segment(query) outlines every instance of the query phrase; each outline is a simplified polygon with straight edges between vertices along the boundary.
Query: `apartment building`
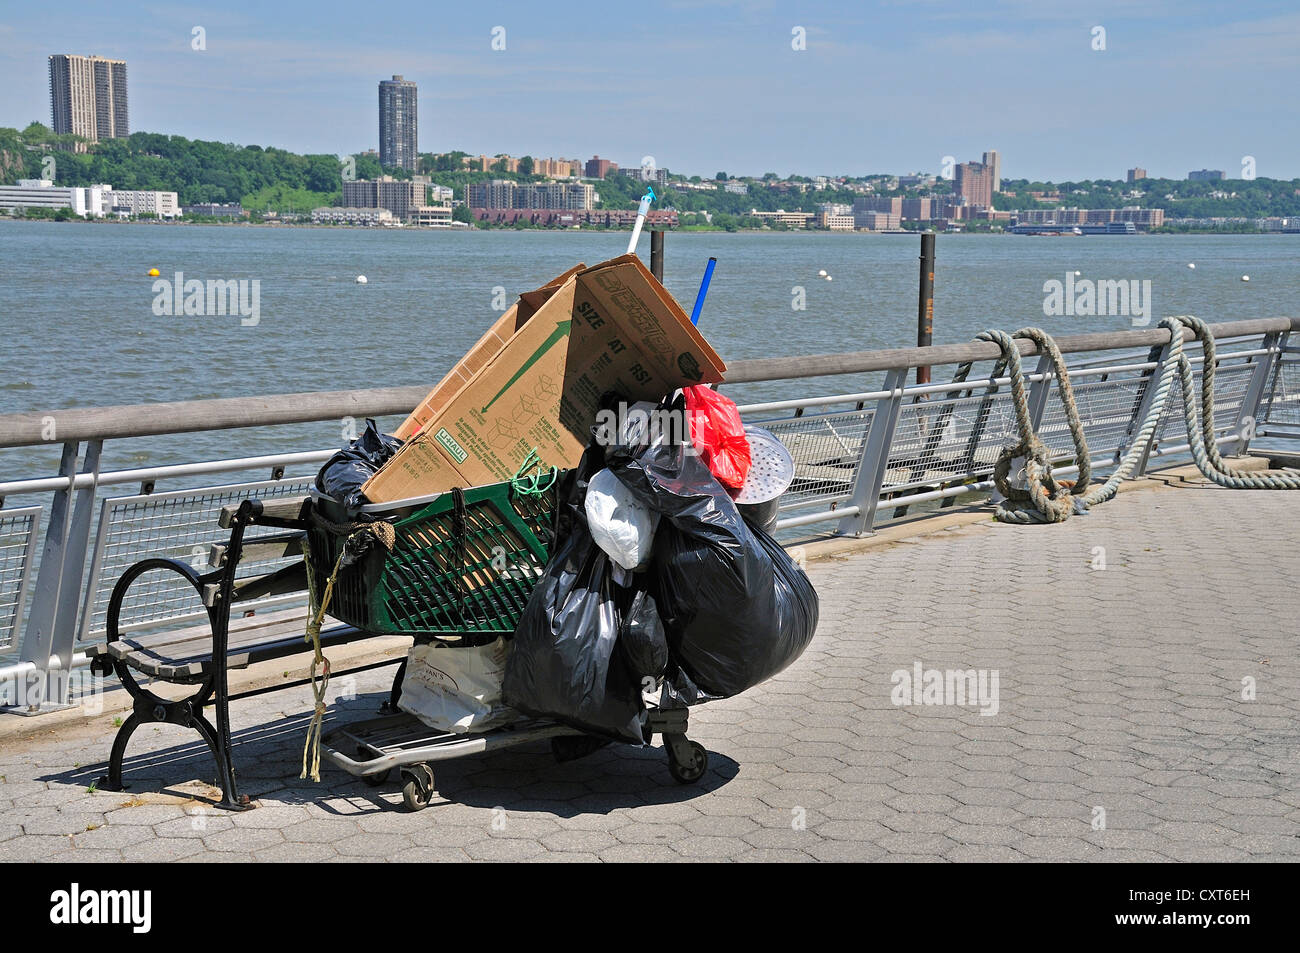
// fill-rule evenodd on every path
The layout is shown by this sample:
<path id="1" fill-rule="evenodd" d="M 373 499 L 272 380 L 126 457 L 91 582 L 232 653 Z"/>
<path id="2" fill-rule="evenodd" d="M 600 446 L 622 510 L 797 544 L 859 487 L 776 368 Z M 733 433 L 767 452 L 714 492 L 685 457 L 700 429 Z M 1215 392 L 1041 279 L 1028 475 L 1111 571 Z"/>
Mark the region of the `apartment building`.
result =
<path id="1" fill-rule="evenodd" d="M 603 179 L 612 172 L 618 171 L 618 164 L 595 155 L 585 163 L 585 176 L 588 178 L 594 178 Z"/>
<path id="2" fill-rule="evenodd" d="M 379 147 L 380 164 L 385 167 L 397 167 L 415 171 L 418 166 L 418 108 L 417 83 L 405 80 L 402 75 L 393 75 L 391 80 L 379 81 Z"/>
<path id="3" fill-rule="evenodd" d="M 816 213 L 796 211 L 790 212 L 779 210 L 773 212 L 753 210 L 748 214 L 759 219 L 768 224 L 778 224 L 793 228 L 805 228 L 816 218 Z"/>
<path id="4" fill-rule="evenodd" d="M 853 217 L 856 227 L 870 231 L 887 231 L 899 229 L 901 224 L 901 212 L 887 211 L 879 211 L 870 209 L 855 212 Z"/>
<path id="5" fill-rule="evenodd" d="M 994 192 L 993 177 L 993 168 L 983 163 L 968 162 L 957 165 L 955 169 L 954 186 L 954 194 L 968 205 L 973 206 L 991 207 L 993 203 L 992 197 Z"/>
<path id="6" fill-rule="evenodd" d="M 405 221 L 412 215 L 413 211 L 427 204 L 426 186 L 423 182 L 408 180 L 399 180 L 389 176 L 382 176 L 375 180 L 344 181 L 342 190 L 343 208 L 384 208 L 389 210 L 395 218 Z"/>
<path id="7" fill-rule="evenodd" d="M 934 200 L 930 198 L 913 198 L 902 200 L 900 211 L 902 221 L 930 221 L 934 216 Z"/>
<path id="8" fill-rule="evenodd" d="M 855 227 L 855 216 L 851 214 L 839 214 L 823 211 L 818 213 L 815 222 L 818 228 L 835 231 L 853 231 Z"/>
<path id="9" fill-rule="evenodd" d="M 1143 229 L 1161 227 L 1165 221 L 1165 210 L 1158 208 L 1142 208 L 1131 206 L 1118 209 L 1091 209 L 1069 208 L 1024 210 L 1016 213 L 1018 223 L 1031 225 L 1052 224 L 1067 226 L 1090 224 L 1106 224 L 1114 222 L 1131 222 L 1137 227 Z"/>
<path id="10" fill-rule="evenodd" d="M 311 214 L 312 224 L 330 224 L 371 226 L 394 225 L 397 221 L 392 212 L 386 208 L 336 207 L 321 207 L 313 210 Z"/>
<path id="11" fill-rule="evenodd" d="M 518 183 L 508 180 L 492 180 L 487 182 L 469 184 L 465 186 L 465 202 L 470 208 L 485 209 L 525 209 L 592 210 L 596 200 L 595 188 L 588 183 L 572 182 Z"/>
<path id="12" fill-rule="evenodd" d="M 92 143 L 111 138 L 123 138 L 129 136 L 127 69 L 125 61 L 96 56 L 83 56 L 72 54 L 48 55 L 48 63 L 52 126 L 54 133 L 79 135 Z"/>

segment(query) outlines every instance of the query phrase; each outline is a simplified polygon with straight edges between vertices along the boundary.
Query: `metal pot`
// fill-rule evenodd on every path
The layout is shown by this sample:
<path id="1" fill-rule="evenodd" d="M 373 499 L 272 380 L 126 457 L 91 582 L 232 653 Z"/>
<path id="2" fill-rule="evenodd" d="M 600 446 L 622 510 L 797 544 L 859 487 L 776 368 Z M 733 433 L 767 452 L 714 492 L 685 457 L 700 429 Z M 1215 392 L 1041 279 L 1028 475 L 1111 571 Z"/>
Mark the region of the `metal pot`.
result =
<path id="1" fill-rule="evenodd" d="M 745 426 L 751 450 L 751 468 L 735 500 L 738 510 L 750 525 L 770 533 L 777 522 L 781 495 L 790 487 L 794 477 L 794 463 L 788 449 L 769 431 L 760 427 Z"/>

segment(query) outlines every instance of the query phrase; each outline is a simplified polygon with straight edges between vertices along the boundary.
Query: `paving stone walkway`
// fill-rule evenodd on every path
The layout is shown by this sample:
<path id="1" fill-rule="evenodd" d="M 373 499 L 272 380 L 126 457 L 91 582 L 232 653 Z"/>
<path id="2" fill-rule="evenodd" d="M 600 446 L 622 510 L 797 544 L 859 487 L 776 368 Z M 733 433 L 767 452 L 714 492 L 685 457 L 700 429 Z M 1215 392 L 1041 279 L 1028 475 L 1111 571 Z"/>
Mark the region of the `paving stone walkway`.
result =
<path id="1" fill-rule="evenodd" d="M 577 860 L 977 860 L 1236 861 L 1300 859 L 1300 612 L 1297 498 L 1287 493 L 1235 492 L 1195 485 L 1130 493 L 1059 526 L 1016 527 L 982 523 L 812 565 L 823 611 L 817 639 L 796 665 L 754 691 L 692 712 L 692 735 L 713 753 L 704 783 L 684 788 L 670 780 L 661 749 L 607 748 L 584 760 L 555 765 L 545 744 L 446 763 L 437 769 L 439 796 L 423 813 L 404 813 L 395 785 L 374 789 L 328 766 L 320 785 L 296 779 L 310 698 L 303 688 L 236 704 L 237 756 L 244 790 L 262 803 L 259 809 L 230 816 L 203 803 L 213 771 L 205 750 L 170 725 L 138 731 L 129 756 L 127 793 L 91 792 L 87 786 L 103 771 L 111 736 L 109 718 L 0 747 L 0 860 L 349 861 Z M 939 704 L 896 705 L 917 667 L 923 674 L 914 700 L 933 701 L 943 693 L 924 690 L 927 670 L 983 672 L 985 692 Z M 358 677 L 358 697 L 335 706 L 335 719 L 368 718 L 385 695 L 391 668 Z"/>

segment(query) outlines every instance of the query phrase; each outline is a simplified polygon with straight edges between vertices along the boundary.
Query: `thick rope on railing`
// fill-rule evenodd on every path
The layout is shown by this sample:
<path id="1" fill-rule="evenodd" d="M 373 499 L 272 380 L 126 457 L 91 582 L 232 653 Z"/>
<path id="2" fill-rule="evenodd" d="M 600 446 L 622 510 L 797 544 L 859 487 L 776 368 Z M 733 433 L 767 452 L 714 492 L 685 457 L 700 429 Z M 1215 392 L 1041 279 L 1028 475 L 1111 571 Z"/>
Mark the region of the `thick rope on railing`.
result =
<path id="1" fill-rule="evenodd" d="M 998 367 L 1008 367 L 1019 440 L 1003 448 L 995 464 L 994 483 L 1004 498 L 994 514 L 999 521 L 1024 524 L 1061 521 L 1111 498 L 1146 453 L 1162 416 L 1176 374 L 1180 381 L 1185 422 L 1194 459 L 1202 474 L 1220 486 L 1243 489 L 1300 489 L 1300 471 L 1239 471 L 1226 466 L 1218 449 L 1214 421 L 1215 341 L 1206 324 L 1192 315 L 1163 318 L 1160 324 L 1171 332 L 1170 348 L 1160 368 L 1148 413 L 1115 470 L 1103 484 L 1086 493 L 1091 478 L 1090 455 L 1064 359 L 1052 338 L 1039 328 L 1024 328 L 1011 335 L 996 329 L 983 332 L 977 338 L 998 344 L 1002 352 Z M 1053 477 L 1048 449 L 1033 431 L 1016 337 L 1033 340 L 1051 361 L 1074 445 L 1079 478 L 1073 483 Z M 1191 364 L 1183 350 L 1183 327 L 1190 328 L 1201 342 L 1204 354 L 1199 412 Z M 1009 476 L 1015 462 L 1023 458 L 1024 487 L 1012 483 Z M 964 365 L 958 372 L 963 381 L 970 369 Z"/>
<path id="2" fill-rule="evenodd" d="M 314 653 L 310 668 L 311 685 L 314 698 L 313 715 L 308 727 L 304 748 L 303 765 L 300 777 L 319 782 L 320 748 L 324 717 L 326 713 L 325 697 L 330 675 L 330 663 L 323 654 L 320 639 L 320 631 L 332 597 L 337 578 L 341 570 L 357 560 L 372 544 L 379 544 L 391 553 L 395 545 L 395 531 L 391 523 L 379 521 L 371 523 L 342 525 L 330 523 L 322 517 L 317 521 L 335 530 L 350 531 L 327 580 L 318 608 L 309 621 L 304 639 L 312 644 Z"/>

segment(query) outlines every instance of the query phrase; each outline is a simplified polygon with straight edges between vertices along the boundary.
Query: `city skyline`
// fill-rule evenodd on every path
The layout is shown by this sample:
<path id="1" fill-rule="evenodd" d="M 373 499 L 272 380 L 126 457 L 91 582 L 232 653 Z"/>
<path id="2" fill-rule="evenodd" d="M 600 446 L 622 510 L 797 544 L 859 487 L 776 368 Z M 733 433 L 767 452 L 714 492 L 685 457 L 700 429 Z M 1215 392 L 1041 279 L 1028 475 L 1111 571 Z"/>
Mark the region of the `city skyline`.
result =
<path id="1" fill-rule="evenodd" d="M 550 156 L 605 154 L 626 165 L 651 155 L 659 166 L 690 174 L 859 175 L 878 172 L 941 171 L 946 158 L 973 159 L 994 142 L 1006 158 L 1001 178 L 1053 181 L 1124 177 L 1127 168 L 1141 166 L 1151 178 L 1183 178 L 1193 169 L 1219 169 L 1238 179 L 1250 158 L 1256 175 L 1287 179 L 1300 174 L 1300 140 L 1287 99 L 1300 15 L 1278 2 L 1244 3 L 1224 12 L 1207 3 L 1153 3 L 1136 15 L 1117 3 L 1035 5 L 1004 0 L 981 12 L 943 1 L 905 8 L 888 2 L 848 13 L 817 3 L 787 13 L 765 4 L 677 3 L 665 22 L 604 6 L 579 9 L 561 25 L 530 8 L 508 4 L 485 13 L 449 8 L 423 20 L 429 27 L 393 37 L 381 24 L 320 18 L 320 6 L 291 3 L 271 9 L 235 2 L 227 13 L 161 7 L 129 33 L 108 28 L 121 17 L 78 2 L 58 21 L 17 10 L 0 31 L 0 124 L 20 127 L 50 115 L 41 66 L 49 53 L 79 48 L 131 62 L 132 128 L 195 138 L 337 155 L 377 147 L 374 90 L 379 78 L 397 73 L 423 86 L 424 151 Z"/>

